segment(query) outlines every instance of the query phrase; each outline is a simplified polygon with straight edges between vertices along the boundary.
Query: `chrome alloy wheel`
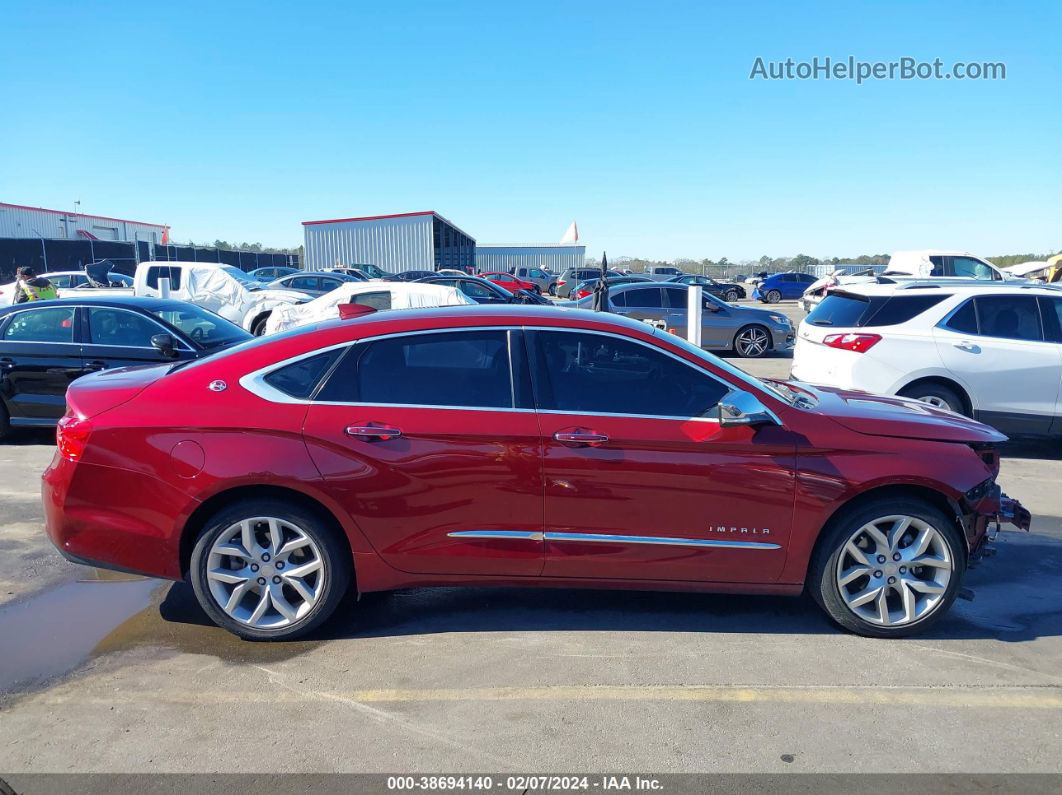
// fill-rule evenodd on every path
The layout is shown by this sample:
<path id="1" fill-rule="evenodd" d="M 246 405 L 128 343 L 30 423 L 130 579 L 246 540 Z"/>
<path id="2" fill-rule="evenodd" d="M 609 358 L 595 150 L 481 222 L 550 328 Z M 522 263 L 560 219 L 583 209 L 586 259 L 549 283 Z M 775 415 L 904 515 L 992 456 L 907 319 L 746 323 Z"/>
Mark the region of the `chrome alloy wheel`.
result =
<path id="1" fill-rule="evenodd" d="M 939 396 L 933 395 L 929 395 L 916 398 L 916 400 L 938 408 L 945 409 L 951 411 L 952 408 L 948 401 Z"/>
<path id="2" fill-rule="evenodd" d="M 313 610 L 324 590 L 325 572 L 322 554 L 315 542 L 300 528 L 291 522 L 271 517 L 247 518 L 231 525 L 217 537 L 208 554 L 206 577 L 212 598 L 225 613 L 242 624 L 258 629 L 276 629 L 289 626 L 303 619 Z"/>
<path id="3" fill-rule="evenodd" d="M 742 356 L 749 357 L 756 357 L 761 355 L 769 348 L 769 338 L 767 332 L 760 328 L 756 327 L 752 327 L 746 329 L 739 334 L 736 341 L 738 351 Z"/>
<path id="4" fill-rule="evenodd" d="M 837 562 L 836 581 L 841 598 L 857 617 L 871 624 L 892 627 L 914 623 L 930 615 L 944 598 L 956 566 L 952 554 L 942 533 L 923 520 L 906 515 L 893 515 L 876 519 L 863 525 L 847 541 Z"/>

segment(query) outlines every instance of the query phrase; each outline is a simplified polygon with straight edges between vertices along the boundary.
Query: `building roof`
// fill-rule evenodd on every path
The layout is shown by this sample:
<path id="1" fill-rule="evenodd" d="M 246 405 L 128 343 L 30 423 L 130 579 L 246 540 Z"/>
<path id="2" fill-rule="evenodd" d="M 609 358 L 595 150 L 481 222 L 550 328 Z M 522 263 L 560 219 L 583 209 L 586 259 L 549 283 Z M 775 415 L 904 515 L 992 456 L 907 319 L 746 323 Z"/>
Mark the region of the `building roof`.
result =
<path id="1" fill-rule="evenodd" d="M 504 248 L 508 249 L 529 248 L 584 248 L 587 246 L 583 243 L 538 243 L 516 244 L 482 243 L 476 243 L 476 248 Z"/>
<path id="2" fill-rule="evenodd" d="M 44 212 L 53 214 L 104 220 L 135 224 L 156 227 L 162 229 L 168 228 L 168 225 L 140 221 L 81 212 L 67 211 L 63 211 L 39 207 L 27 206 L 9 203 L 0 202 L 0 208 L 8 208 Z"/>
<path id="3" fill-rule="evenodd" d="M 337 218 L 333 219 L 302 221 L 303 226 L 338 223 L 366 221 L 372 221 L 421 216 L 433 216 L 444 222 L 468 237 L 474 240 L 473 236 L 469 234 L 445 217 L 433 210 L 423 211 L 389 214 L 372 216 Z"/>

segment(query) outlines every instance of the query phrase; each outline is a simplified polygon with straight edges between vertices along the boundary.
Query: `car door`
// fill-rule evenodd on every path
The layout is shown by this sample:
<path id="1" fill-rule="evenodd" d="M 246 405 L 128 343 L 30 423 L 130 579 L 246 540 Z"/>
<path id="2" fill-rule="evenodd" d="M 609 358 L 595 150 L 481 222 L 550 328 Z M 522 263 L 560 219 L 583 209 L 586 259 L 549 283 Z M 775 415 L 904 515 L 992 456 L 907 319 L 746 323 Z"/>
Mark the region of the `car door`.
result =
<path id="1" fill-rule="evenodd" d="M 712 415 L 719 400 L 732 389 L 728 383 L 658 347 L 614 334 L 561 330 L 527 331 L 544 448 L 543 463 L 546 555 L 545 576 L 669 581 L 766 582 L 777 579 L 783 567 L 792 519 L 795 476 L 795 440 L 780 426 L 722 428 Z"/>
<path id="2" fill-rule="evenodd" d="M 519 333 L 496 328 L 395 334 L 350 345 L 307 411 L 304 433 L 310 455 L 336 497 L 385 562 L 401 571 L 461 575 L 538 575 L 543 566 L 541 451 L 538 424 L 530 396 L 529 377 L 520 344 L 510 349 L 509 341 Z"/>
<path id="3" fill-rule="evenodd" d="M 627 289 L 617 292 L 615 297 L 612 301 L 617 312 L 637 320 L 647 320 L 659 323 L 666 323 L 668 315 L 668 310 L 664 303 L 664 297 L 660 287 L 652 286 Z"/>
<path id="4" fill-rule="evenodd" d="M 701 346 L 705 348 L 730 348 L 733 335 L 733 321 L 728 311 L 720 307 L 702 294 L 702 314 L 701 318 L 702 328 Z M 665 300 L 668 305 L 667 328 L 680 337 L 688 338 L 688 289 L 670 287 L 663 290 Z"/>
<path id="5" fill-rule="evenodd" d="M 969 392 L 978 418 L 1006 432 L 1045 434 L 1050 427 L 1058 399 L 1062 362 L 1057 344 L 1044 340 L 1041 318 L 1036 297 L 1031 295 L 995 295 L 967 300 L 946 317 L 933 331 L 937 350 L 944 365 Z"/>
<path id="6" fill-rule="evenodd" d="M 65 413 L 65 393 L 69 384 L 83 373 L 81 346 L 77 338 L 76 305 L 24 309 L 6 316 L 0 325 L 0 388 L 14 425 L 50 425 Z"/>
<path id="7" fill-rule="evenodd" d="M 86 373 L 100 370 L 184 360 L 196 357 L 192 347 L 179 338 L 168 328 L 138 312 L 112 306 L 86 306 L 81 308 L 83 368 Z M 151 337 L 159 334 L 168 334 L 175 338 L 177 356 L 172 359 L 165 357 L 151 343 Z"/>
<path id="8" fill-rule="evenodd" d="M 1045 336 L 1049 343 L 1054 347 L 1062 362 L 1062 297 L 1039 297 L 1039 302 L 1044 323 Z M 1062 435 L 1062 367 L 1060 367 L 1059 378 L 1060 382 L 1058 395 L 1056 399 L 1053 422 L 1049 432 L 1053 435 Z"/>

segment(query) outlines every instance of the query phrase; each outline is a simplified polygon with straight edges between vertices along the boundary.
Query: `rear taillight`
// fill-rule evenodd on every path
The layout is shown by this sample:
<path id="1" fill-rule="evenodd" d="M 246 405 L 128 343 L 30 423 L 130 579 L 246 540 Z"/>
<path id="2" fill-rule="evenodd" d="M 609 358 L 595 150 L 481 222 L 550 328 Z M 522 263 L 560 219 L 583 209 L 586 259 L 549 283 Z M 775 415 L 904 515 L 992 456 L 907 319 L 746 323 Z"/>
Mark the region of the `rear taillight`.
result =
<path id="1" fill-rule="evenodd" d="M 91 424 L 88 420 L 69 415 L 60 419 L 57 428 L 57 446 L 60 454 L 69 460 L 76 461 L 82 456 L 86 447 L 91 430 Z"/>
<path id="2" fill-rule="evenodd" d="M 591 294 L 589 290 L 582 289 L 576 291 L 576 298 L 582 298 Z"/>
<path id="3" fill-rule="evenodd" d="M 566 280 L 561 279 L 557 281 L 557 286 L 562 286 L 566 284 Z"/>
<path id="4" fill-rule="evenodd" d="M 824 338 L 823 344 L 829 347 L 861 353 L 866 352 L 882 339 L 881 335 L 873 334 L 845 333 L 829 335 Z"/>

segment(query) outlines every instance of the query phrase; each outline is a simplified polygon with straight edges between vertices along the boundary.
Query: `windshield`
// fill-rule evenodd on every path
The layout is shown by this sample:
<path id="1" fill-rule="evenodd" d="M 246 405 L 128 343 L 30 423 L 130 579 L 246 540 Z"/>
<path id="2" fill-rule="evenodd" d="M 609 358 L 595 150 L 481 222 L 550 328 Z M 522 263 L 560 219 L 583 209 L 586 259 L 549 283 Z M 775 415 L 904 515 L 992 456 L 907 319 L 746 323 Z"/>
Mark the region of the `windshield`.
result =
<path id="1" fill-rule="evenodd" d="M 248 332 L 217 315 L 196 305 L 188 303 L 178 308 L 169 307 L 151 310 L 153 314 L 172 326 L 178 329 L 204 350 L 212 350 L 254 338 Z"/>

